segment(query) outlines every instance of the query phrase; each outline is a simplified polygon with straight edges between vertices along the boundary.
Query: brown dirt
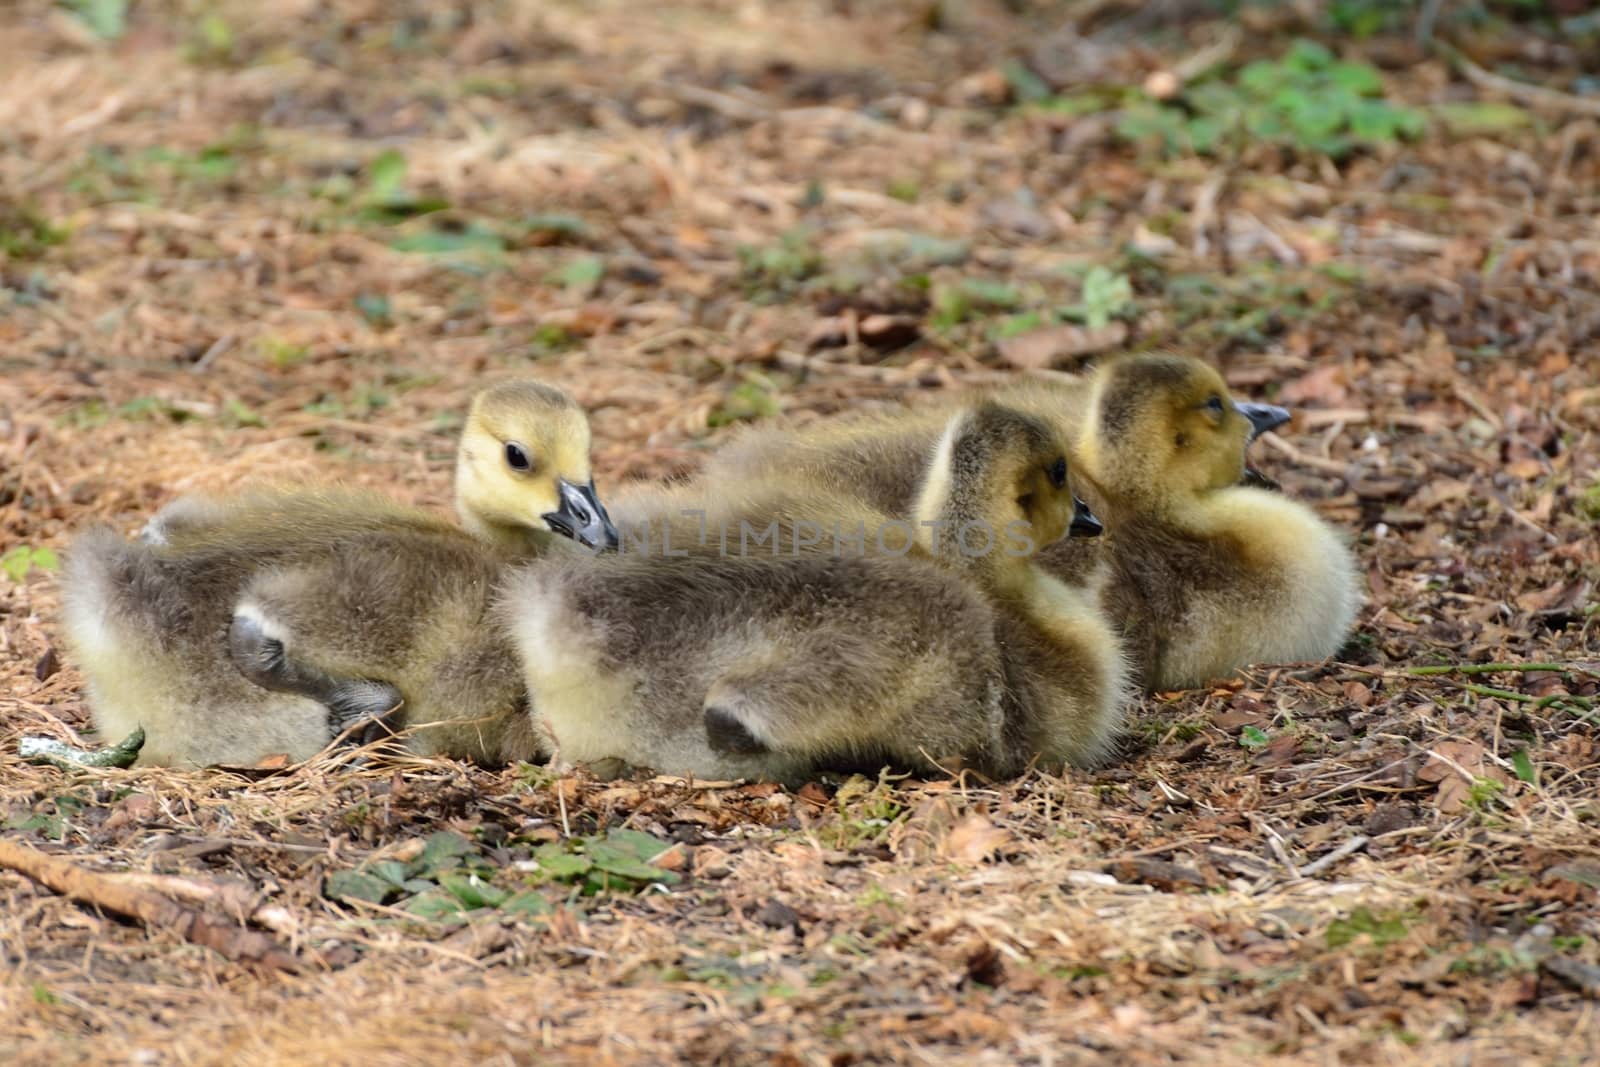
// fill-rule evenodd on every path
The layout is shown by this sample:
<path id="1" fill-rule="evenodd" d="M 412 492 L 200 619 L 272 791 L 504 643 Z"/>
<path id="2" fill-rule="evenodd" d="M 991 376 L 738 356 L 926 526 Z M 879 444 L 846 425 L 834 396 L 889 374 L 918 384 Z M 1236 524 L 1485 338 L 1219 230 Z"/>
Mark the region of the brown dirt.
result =
<path id="1" fill-rule="evenodd" d="M 1071 366 L 1104 335 L 997 347 L 986 319 L 939 331 L 923 291 L 872 277 L 924 273 L 936 294 L 965 277 L 1010 282 L 1033 307 L 1070 302 L 1069 267 L 1104 264 L 1133 275 L 1129 342 L 1169 344 L 1215 358 L 1241 393 L 1291 402 L 1301 417 L 1257 454 L 1262 467 L 1357 538 L 1370 598 L 1341 663 L 1256 670 L 1215 688 L 1145 700 L 1122 762 L 1102 773 L 1010 782 L 824 783 L 801 790 L 550 776 L 434 762 L 353 771 L 327 761 L 286 772 L 59 771 L 18 760 L 17 737 L 87 730 L 79 676 L 55 659 L 57 588 L 46 570 L 0 584 L 0 810 L 14 836 L 100 871 L 154 872 L 241 888 L 271 906 L 272 931 L 310 962 L 301 975 L 262 975 L 0 872 L 0 1056 L 12 1063 L 965 1062 L 1591 1063 L 1600 1044 L 1596 696 L 1600 393 L 1600 129 L 1576 95 L 1512 129 L 1427 134 L 1343 161 L 1255 145 L 1228 158 L 1161 158 L 1118 141 L 1110 119 L 1013 106 L 1004 65 L 1018 55 L 1067 84 L 1131 86 L 1218 38 L 1221 27 L 1176 4 L 1151 26 L 1117 3 L 1091 3 L 1077 43 L 1031 5 L 637 3 L 138 1 L 122 38 L 108 46 L 46 0 L 18 0 L 0 16 L 0 482 L 0 548 L 56 546 L 94 519 L 131 531 L 176 494 L 272 481 L 345 479 L 445 507 L 456 413 L 486 376 L 530 369 L 571 389 L 594 414 L 601 485 L 692 470 L 740 412 L 827 413 L 1018 373 L 1006 360 Z M 546 914 L 425 924 L 387 906 L 328 900 L 323 881 L 443 829 L 472 837 L 506 889 L 539 844 L 626 826 L 676 843 L 677 884 L 585 897 L 546 883 Z M 1581 51 L 1534 24 L 1484 31 L 1445 22 L 1471 56 L 1577 94 Z M 1380 63 L 1390 96 L 1422 107 L 1494 98 L 1412 44 L 1408 29 L 1344 49 Z M 404 195 L 448 201 L 448 211 L 413 219 L 374 199 L 371 161 L 389 148 L 404 153 Z M 1251 14 L 1234 60 L 1279 52 L 1313 4 Z M 904 268 L 909 232 L 969 242 L 961 263 Z M 1561 670 L 1410 674 L 1415 666 L 1553 662 Z M 491 254 L 401 252 L 395 240 L 485 241 Z"/>

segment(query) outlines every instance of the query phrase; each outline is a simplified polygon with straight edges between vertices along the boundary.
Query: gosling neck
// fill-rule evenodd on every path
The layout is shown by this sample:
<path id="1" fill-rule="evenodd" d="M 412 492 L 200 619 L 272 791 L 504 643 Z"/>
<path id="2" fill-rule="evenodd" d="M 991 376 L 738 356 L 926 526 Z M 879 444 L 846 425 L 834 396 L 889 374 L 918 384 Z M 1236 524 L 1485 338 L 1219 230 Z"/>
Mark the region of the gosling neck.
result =
<path id="1" fill-rule="evenodd" d="M 1176 493 L 1163 486 L 1161 478 L 1152 470 L 1122 455 L 1113 470 L 1103 441 L 1092 423 L 1085 426 L 1073 443 L 1073 475 L 1075 484 L 1089 501 L 1110 532 L 1114 534 L 1132 525 L 1150 522 L 1188 528 L 1199 515 L 1192 514 L 1203 500 L 1190 493 Z"/>
<path id="2" fill-rule="evenodd" d="M 962 423 L 956 422 L 942 435 L 929 464 L 912 511 L 917 549 L 946 566 L 966 574 L 985 587 L 998 592 L 1007 584 L 1006 572 L 1026 563 L 1026 558 L 1040 547 L 1029 542 L 1026 526 L 995 524 L 988 505 L 995 492 L 995 451 L 973 435 L 961 433 Z"/>
<path id="3" fill-rule="evenodd" d="M 1075 455 L 1074 482 L 1105 524 L 1111 537 L 1126 536 L 1129 531 L 1141 528 L 1158 527 L 1200 537 L 1210 536 L 1229 524 L 1240 493 L 1251 494 L 1261 490 L 1233 486 L 1199 491 L 1162 489 L 1155 477 L 1133 473 L 1109 478 L 1104 475 L 1094 443 L 1089 442 L 1084 456 Z"/>
<path id="4" fill-rule="evenodd" d="M 539 554 L 546 550 L 554 538 L 553 532 L 520 523 L 499 522 L 487 518 L 469 506 L 457 496 L 458 518 L 464 530 L 478 540 L 505 553 L 518 555 Z"/>

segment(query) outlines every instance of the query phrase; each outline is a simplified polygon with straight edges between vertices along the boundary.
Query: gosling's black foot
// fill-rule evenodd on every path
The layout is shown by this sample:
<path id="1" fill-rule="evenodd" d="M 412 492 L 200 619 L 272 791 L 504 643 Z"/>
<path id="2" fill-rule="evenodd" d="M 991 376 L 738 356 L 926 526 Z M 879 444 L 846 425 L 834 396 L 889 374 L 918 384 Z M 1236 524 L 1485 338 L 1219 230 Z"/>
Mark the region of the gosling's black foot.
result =
<path id="1" fill-rule="evenodd" d="M 708 705 L 703 713 L 708 745 L 715 751 L 738 755 L 761 755 L 769 752 L 768 747 L 755 736 L 735 714 L 721 707 Z"/>
<path id="2" fill-rule="evenodd" d="M 403 702 L 401 692 L 389 683 L 365 679 L 351 679 L 337 682 L 328 701 L 330 734 L 335 737 L 346 736 L 346 744 L 360 747 L 396 737 L 395 718 Z"/>
<path id="3" fill-rule="evenodd" d="M 291 655 L 279 627 L 254 607 L 240 609 L 231 620 L 228 637 L 231 658 L 246 679 L 270 691 L 296 694 L 326 705 L 330 735 L 346 746 L 363 747 L 395 736 L 394 716 L 403 702 L 400 691 L 389 683 L 367 679 L 334 676 Z"/>
<path id="4" fill-rule="evenodd" d="M 230 654 L 236 666 L 247 679 L 257 685 L 273 691 L 296 692 L 319 699 L 321 695 L 306 691 L 315 687 L 315 680 L 298 677 L 287 657 L 285 644 L 280 638 L 269 634 L 269 623 L 261 616 L 253 612 L 239 612 L 234 615 L 229 625 L 228 640 Z"/>
<path id="5" fill-rule="evenodd" d="M 1281 492 L 1282 488 L 1280 483 L 1255 468 L 1246 466 L 1244 475 L 1240 484 L 1251 487 L 1259 488 L 1277 492 Z"/>

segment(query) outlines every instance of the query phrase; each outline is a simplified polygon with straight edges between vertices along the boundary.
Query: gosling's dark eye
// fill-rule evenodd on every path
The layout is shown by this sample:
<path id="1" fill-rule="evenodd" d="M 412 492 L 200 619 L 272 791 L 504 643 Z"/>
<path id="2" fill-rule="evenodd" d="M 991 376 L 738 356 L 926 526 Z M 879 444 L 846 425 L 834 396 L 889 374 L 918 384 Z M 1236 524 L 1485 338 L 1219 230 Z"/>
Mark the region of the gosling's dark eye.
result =
<path id="1" fill-rule="evenodd" d="M 511 469 L 520 472 L 525 472 L 531 469 L 531 460 L 525 448 L 517 442 L 507 442 L 504 447 L 505 458 L 508 465 Z"/>
<path id="2" fill-rule="evenodd" d="M 1224 406 L 1221 397 L 1217 395 L 1213 395 L 1205 402 L 1204 406 L 1207 410 L 1215 414 L 1220 415 L 1224 412 Z"/>
<path id="3" fill-rule="evenodd" d="M 1067 465 L 1064 458 L 1059 458 L 1047 469 L 1047 474 L 1053 486 L 1058 489 L 1065 488 L 1067 479 Z"/>

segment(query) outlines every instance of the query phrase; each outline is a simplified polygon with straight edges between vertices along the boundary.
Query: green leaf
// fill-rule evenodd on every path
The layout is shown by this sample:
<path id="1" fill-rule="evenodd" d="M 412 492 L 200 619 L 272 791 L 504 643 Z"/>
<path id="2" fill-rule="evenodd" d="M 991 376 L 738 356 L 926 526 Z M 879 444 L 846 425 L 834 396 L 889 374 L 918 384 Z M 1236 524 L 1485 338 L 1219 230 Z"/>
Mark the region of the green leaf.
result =
<path id="1" fill-rule="evenodd" d="M 405 187 L 408 166 L 404 157 L 398 150 L 390 149 L 381 153 L 372 160 L 367 169 L 367 184 L 360 215 L 367 220 L 383 223 L 399 222 L 412 217 L 434 213 L 449 208 L 449 202 L 441 198 L 419 196 L 408 191 Z"/>
<path id="2" fill-rule="evenodd" d="M 367 872 L 396 888 L 403 889 L 410 875 L 410 869 L 408 864 L 397 860 L 381 860 L 369 864 L 366 868 Z"/>
<path id="3" fill-rule="evenodd" d="M 1269 96 L 1284 84 L 1286 77 L 1283 68 L 1277 64 L 1267 60 L 1257 60 L 1242 68 L 1237 77 L 1237 81 L 1240 86 L 1253 94 L 1264 97 Z"/>
<path id="4" fill-rule="evenodd" d="M 1383 0 L 1333 0 L 1328 9 L 1329 18 L 1334 26 L 1359 40 L 1368 38 L 1405 17 L 1407 5 L 1390 4 Z"/>
<path id="5" fill-rule="evenodd" d="M 1247 102 L 1239 91 L 1232 87 L 1221 83 L 1211 82 L 1197 86 L 1187 94 L 1186 99 L 1198 112 L 1210 116 L 1219 121 L 1230 120 L 1246 106 Z"/>
<path id="6" fill-rule="evenodd" d="M 560 285 L 570 290 L 591 290 L 604 278 L 605 262 L 599 257 L 589 256 L 572 260 L 548 274 L 545 280 L 552 284 Z"/>
<path id="7" fill-rule="evenodd" d="M 603 841 L 590 846 L 589 853 L 596 870 L 638 882 L 651 882 L 674 883 L 680 880 L 676 873 L 654 866 L 611 846 Z"/>
<path id="8" fill-rule="evenodd" d="M 1114 105 L 1105 95 L 1094 93 L 1079 93 L 1053 96 L 1035 104 L 1037 109 L 1048 114 L 1074 117 L 1106 111 Z"/>
<path id="9" fill-rule="evenodd" d="M 1529 784 L 1537 784 L 1537 771 L 1527 750 L 1523 749 L 1516 752 L 1511 758 L 1513 768 L 1518 778 L 1522 781 Z"/>
<path id="10" fill-rule="evenodd" d="M 403 154 L 394 148 L 378 154 L 368 166 L 368 195 L 371 199 L 382 202 L 394 201 L 402 197 L 408 166 Z"/>
<path id="11" fill-rule="evenodd" d="M 82 22 L 100 39 L 109 41 L 122 37 L 126 27 L 127 0 L 67 0 L 67 5 Z"/>
<path id="12" fill-rule="evenodd" d="M 512 915 L 535 916 L 549 914 L 555 910 L 554 906 L 540 893 L 534 890 L 524 890 L 509 897 L 498 908 L 503 913 Z"/>
<path id="13" fill-rule="evenodd" d="M 15 582 L 21 582 L 31 568 L 31 549 L 27 546 L 17 546 L 0 555 L 0 568 Z"/>
<path id="14" fill-rule="evenodd" d="M 902 248 L 903 257 L 900 265 L 903 269 L 913 273 L 939 266 L 959 265 L 969 258 L 971 250 L 970 242 L 960 239 L 948 239 L 920 233 L 911 233 L 904 236 Z"/>
<path id="15" fill-rule="evenodd" d="M 922 186 L 913 178 L 893 178 L 883 190 L 886 194 L 902 203 L 917 203 L 917 198 L 922 196 Z"/>
<path id="16" fill-rule="evenodd" d="M 994 328 L 993 335 L 998 341 L 1024 334 L 1040 328 L 1045 323 L 1042 314 L 1038 311 L 1029 311 L 1003 318 Z"/>
<path id="17" fill-rule="evenodd" d="M 1325 107 L 1312 104 L 1300 109 L 1290 109 L 1290 121 L 1297 136 L 1308 144 L 1317 144 L 1331 138 L 1344 128 L 1345 115 L 1332 107 Z"/>
<path id="18" fill-rule="evenodd" d="M 449 831 L 436 831 L 427 838 L 423 850 L 411 864 L 412 873 L 434 872 L 459 867 L 461 858 L 476 855 L 478 851 L 475 845 L 461 834 Z"/>
<path id="19" fill-rule="evenodd" d="M 1352 110 L 1349 117 L 1351 133 L 1358 139 L 1373 142 L 1386 142 L 1394 140 L 1397 134 L 1398 114 L 1381 101 L 1366 101 Z"/>
<path id="20" fill-rule="evenodd" d="M 468 908 L 496 907 L 510 897 L 510 893 L 483 880 L 473 872 L 446 872 L 439 877 L 440 887 L 447 891 Z"/>
<path id="21" fill-rule="evenodd" d="M 228 22 L 215 12 L 207 12 L 200 21 L 198 27 L 199 39 L 208 55 L 225 58 L 232 50 L 234 45 L 234 34 Z"/>
<path id="22" fill-rule="evenodd" d="M 649 861 L 669 848 L 670 844 L 644 832 L 624 829 L 609 832 L 603 840 L 590 843 L 585 850 L 597 870 L 636 881 L 672 883 L 680 880 L 677 874 L 652 865 Z"/>
<path id="23" fill-rule="evenodd" d="M 225 424 L 235 427 L 263 427 L 265 423 L 263 417 L 257 412 L 247 406 L 236 397 L 227 397 L 224 401 Z"/>
<path id="24" fill-rule="evenodd" d="M 429 921 L 447 921 L 461 918 L 467 910 L 457 898 L 449 893 L 441 890 L 435 890 L 417 895 L 405 903 L 405 911 Z"/>
<path id="25" fill-rule="evenodd" d="M 335 871 L 324 880 L 323 896 L 337 900 L 359 900 L 381 905 L 386 898 L 395 892 L 395 887 L 382 878 L 367 872 L 354 870 Z"/>
<path id="26" fill-rule="evenodd" d="M 1191 149 L 1196 153 L 1205 154 L 1213 152 L 1221 141 L 1227 128 L 1221 120 L 1200 115 L 1189 122 L 1187 131 Z"/>
<path id="27" fill-rule="evenodd" d="M 1007 282 L 980 278 L 968 278 L 960 282 L 960 290 L 972 305 L 989 309 L 1008 310 L 1018 307 L 1022 302 L 1021 294 L 1017 288 Z"/>
<path id="28" fill-rule="evenodd" d="M 1466 135 L 1502 133 L 1524 128 L 1533 123 L 1533 116 L 1525 110 L 1512 104 L 1499 102 L 1483 102 L 1477 103 L 1436 105 L 1433 109 L 1452 134 Z"/>
<path id="29" fill-rule="evenodd" d="M 746 421 L 775 416 L 781 412 L 781 406 L 776 388 L 772 383 L 756 380 L 749 380 L 732 387 L 722 402 L 707 415 L 707 426 L 713 428 L 741 421 Z"/>
<path id="30" fill-rule="evenodd" d="M 50 571 L 56 570 L 59 566 L 59 559 L 54 550 L 47 547 L 34 548 L 26 545 L 17 545 L 0 556 L 0 568 L 15 582 L 22 582 L 34 568 Z"/>
<path id="31" fill-rule="evenodd" d="M 1281 112 L 1264 107 L 1254 109 L 1247 115 L 1246 128 L 1253 137 L 1265 141 L 1277 141 L 1283 139 L 1289 131 L 1289 123 L 1287 117 Z"/>
<path id="32" fill-rule="evenodd" d="M 369 221 L 381 223 L 398 223 L 410 218 L 434 213 L 448 209 L 450 202 L 440 197 L 423 197 L 404 194 L 391 200 L 380 202 L 370 202 L 361 209 L 360 217 Z"/>
<path id="33" fill-rule="evenodd" d="M 1337 63 L 1329 70 L 1329 75 L 1334 83 L 1351 92 L 1361 96 L 1382 96 L 1384 87 L 1382 78 L 1373 67 L 1360 63 Z"/>
<path id="34" fill-rule="evenodd" d="M 1132 291 L 1131 282 L 1127 276 L 1116 273 L 1101 265 L 1095 265 L 1086 275 L 1083 282 L 1082 297 L 1086 323 L 1092 329 L 1104 328 L 1113 317 L 1125 310 L 1132 301 Z"/>
<path id="35" fill-rule="evenodd" d="M 1407 932 L 1408 922 L 1404 916 L 1394 915 L 1383 919 L 1364 907 L 1356 907 L 1347 919 L 1336 920 L 1330 924 L 1325 936 L 1327 947 L 1334 949 L 1344 947 L 1363 935 L 1370 936 L 1375 946 L 1382 947 L 1402 939 Z"/>
<path id="36" fill-rule="evenodd" d="M 7 820 L 4 825 L 6 829 L 28 832 L 37 832 L 52 840 L 60 841 L 65 834 L 65 820 L 59 815 L 36 813 L 28 816 L 16 816 Z"/>
<path id="37" fill-rule="evenodd" d="M 1334 61 L 1333 53 L 1325 46 L 1317 42 L 1303 38 L 1295 41 L 1283 61 L 1285 65 L 1305 72 L 1322 70 L 1330 66 Z"/>
<path id="38" fill-rule="evenodd" d="M 670 842 L 664 841 L 646 832 L 629 829 L 609 830 L 604 839 L 605 844 L 634 856 L 641 860 L 649 861 L 674 846 Z"/>
<path id="39" fill-rule="evenodd" d="M 929 320 L 930 325 L 936 329 L 948 329 L 966 321 L 971 314 L 972 308 L 971 301 L 957 288 L 942 285 L 935 289 L 932 300 L 932 309 Z"/>
<path id="40" fill-rule="evenodd" d="M 553 243 L 564 240 L 578 240 L 588 235 L 590 229 L 583 220 L 574 216 L 561 214 L 536 214 L 522 219 L 517 225 L 517 229 L 531 239 L 537 239 L 535 243 Z"/>
<path id="41" fill-rule="evenodd" d="M 574 880 L 586 874 L 593 866 L 592 861 L 586 856 L 566 852 L 558 845 L 546 845 L 537 850 L 533 857 L 539 865 L 541 873 L 552 879 L 559 880 Z"/>
<path id="42" fill-rule="evenodd" d="M 1269 741 L 1269 735 L 1257 727 L 1246 725 L 1241 731 L 1239 741 L 1242 747 L 1253 749 L 1264 747 Z"/>
<path id="43" fill-rule="evenodd" d="M 1409 140 L 1413 140 L 1420 137 L 1426 129 L 1426 121 L 1422 113 L 1416 109 L 1399 107 L 1394 109 L 1396 127 L 1401 136 Z"/>
<path id="44" fill-rule="evenodd" d="M 1297 117 L 1302 113 L 1319 108 L 1325 108 L 1329 105 L 1326 97 L 1319 94 L 1315 95 L 1303 85 L 1296 84 L 1284 87 L 1270 97 L 1268 102 L 1275 110 Z"/>
<path id="45" fill-rule="evenodd" d="M 443 254 L 469 252 L 498 253 L 505 249 L 505 241 L 501 236 L 480 222 L 475 221 L 458 230 L 433 229 L 417 233 L 403 235 L 390 243 L 390 247 L 398 251 L 428 254 Z"/>
<path id="46" fill-rule="evenodd" d="M 1017 100 L 1023 103 L 1035 103 L 1051 98 L 1052 92 L 1048 82 L 1016 60 L 1007 63 L 1003 69 L 1003 73 Z"/>
<path id="47" fill-rule="evenodd" d="M 377 328 L 383 328 L 392 324 L 392 308 L 388 298 L 381 294 L 363 293 L 356 296 L 354 305 L 368 323 Z"/>

